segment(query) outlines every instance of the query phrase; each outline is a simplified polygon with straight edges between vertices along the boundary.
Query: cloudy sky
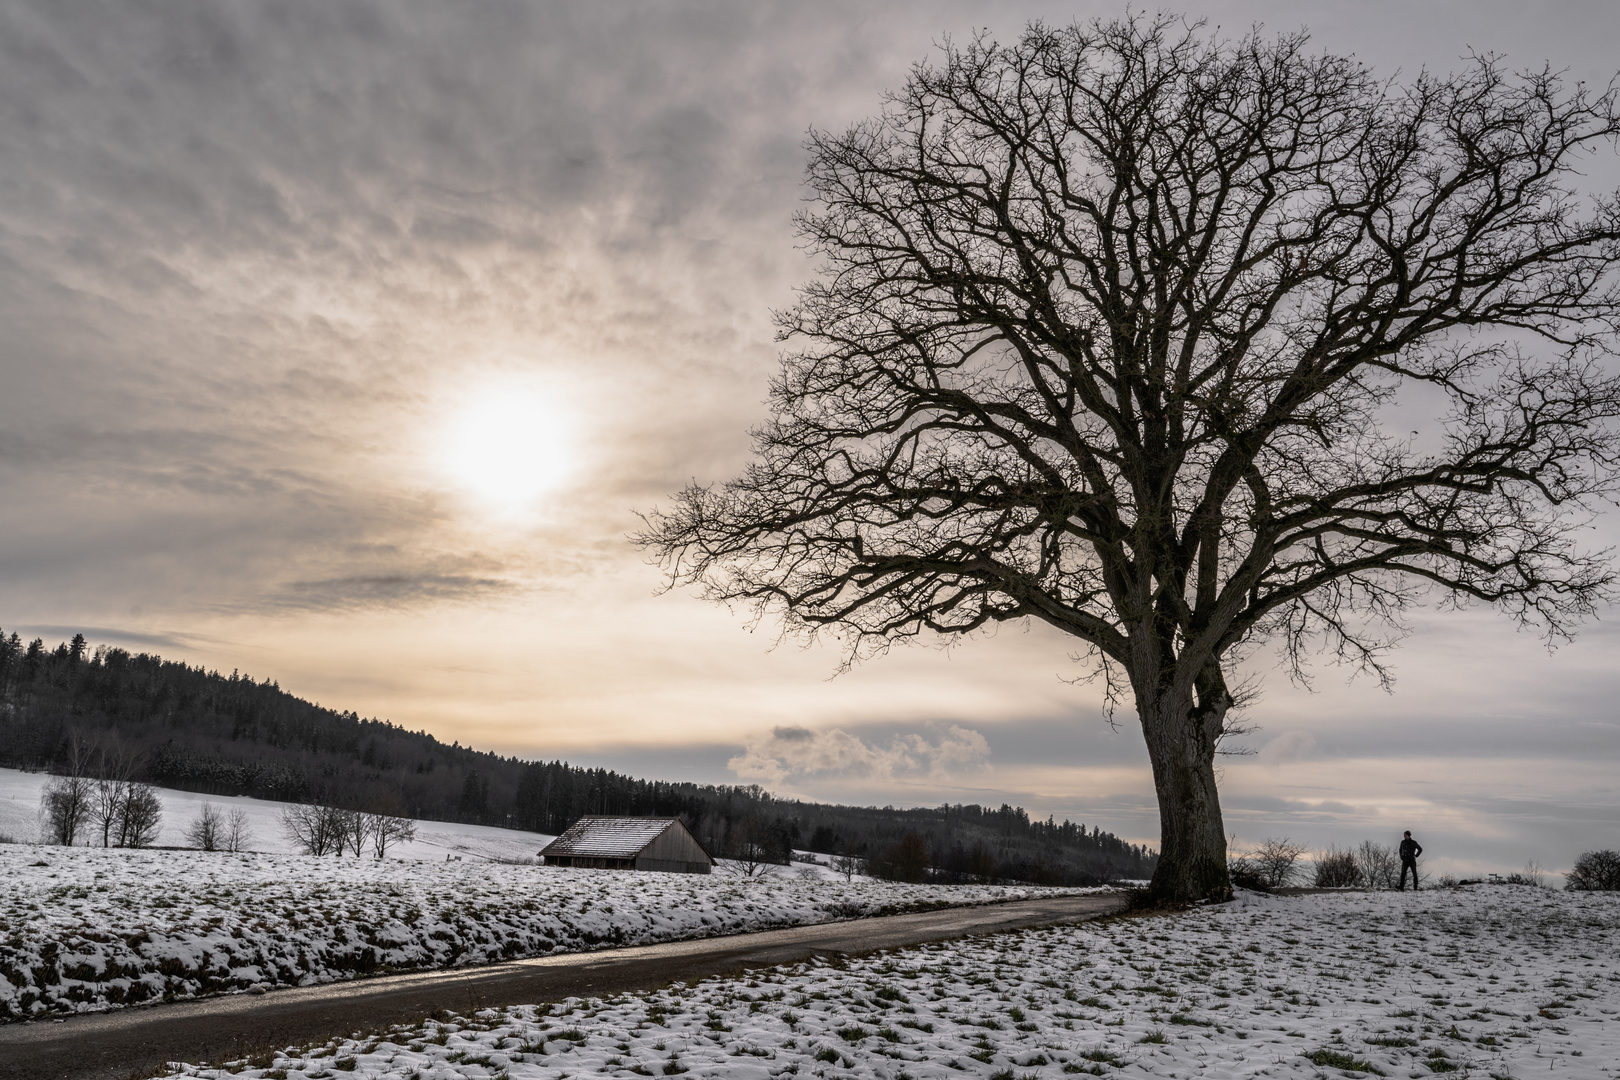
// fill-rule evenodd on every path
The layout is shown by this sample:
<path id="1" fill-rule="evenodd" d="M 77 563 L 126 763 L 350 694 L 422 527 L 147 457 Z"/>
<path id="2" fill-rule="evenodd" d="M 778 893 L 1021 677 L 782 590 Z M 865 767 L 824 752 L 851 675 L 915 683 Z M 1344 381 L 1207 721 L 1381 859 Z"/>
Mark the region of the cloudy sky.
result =
<path id="1" fill-rule="evenodd" d="M 789 222 L 803 197 L 804 134 L 861 119 L 945 38 L 1123 12 L 1108 4 L 655 3 L 74 2 L 0 3 L 0 627 L 53 641 L 73 634 L 274 679 L 294 693 L 489 749 L 609 765 L 659 777 L 758 782 L 783 793 L 883 804 L 1011 801 L 1157 843 L 1151 784 L 1133 715 L 1110 728 L 1068 642 L 1045 628 L 1012 626 L 952 648 L 907 647 L 833 679 L 837 654 L 789 644 L 685 593 L 658 593 L 659 576 L 625 540 L 645 511 L 690 479 L 721 480 L 743 464 L 777 353 L 769 317 L 812 272 Z M 1240 843 L 1283 833 L 1316 846 L 1417 831 L 1442 869 L 1564 867 L 1583 848 L 1620 845 L 1620 667 L 1613 614 L 1554 655 L 1489 612 L 1423 614 L 1397 657 L 1395 694 L 1327 667 L 1309 693 L 1261 658 L 1254 755 L 1226 764 L 1224 804 Z M 1605 84 L 1615 71 L 1620 12 L 1612 3 L 1403 3 L 1209 3 L 1182 8 L 1229 30 L 1311 28 L 1322 48 L 1354 53 L 1387 75 L 1453 67 L 1472 49 Z M 1610 517 L 1592 543 L 1620 538 Z"/>

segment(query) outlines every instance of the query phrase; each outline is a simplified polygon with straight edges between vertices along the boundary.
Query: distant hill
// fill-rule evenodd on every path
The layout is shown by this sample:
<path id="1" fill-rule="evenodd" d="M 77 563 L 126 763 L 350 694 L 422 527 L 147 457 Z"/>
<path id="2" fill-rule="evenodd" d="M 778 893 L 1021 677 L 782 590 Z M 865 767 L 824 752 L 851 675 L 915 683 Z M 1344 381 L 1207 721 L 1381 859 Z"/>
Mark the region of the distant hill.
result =
<path id="1" fill-rule="evenodd" d="M 82 634 L 53 648 L 0 632 L 0 766 L 58 771 L 66 766 L 73 745 L 137 756 L 144 776 L 155 783 L 188 791 L 389 810 L 424 819 L 507 826 L 555 834 L 583 814 L 681 815 L 713 854 L 754 853 L 785 862 L 791 849 L 858 856 L 893 876 L 927 875 L 940 880 L 1015 880 L 1074 885 L 1151 875 L 1155 854 L 1093 826 L 1031 819 L 1022 808 L 963 805 L 898 810 L 819 804 L 776 798 L 757 786 L 702 785 L 639 779 L 604 770 L 490 754 L 381 721 L 318 706 L 282 691 L 277 684 L 103 646 L 91 651 Z"/>

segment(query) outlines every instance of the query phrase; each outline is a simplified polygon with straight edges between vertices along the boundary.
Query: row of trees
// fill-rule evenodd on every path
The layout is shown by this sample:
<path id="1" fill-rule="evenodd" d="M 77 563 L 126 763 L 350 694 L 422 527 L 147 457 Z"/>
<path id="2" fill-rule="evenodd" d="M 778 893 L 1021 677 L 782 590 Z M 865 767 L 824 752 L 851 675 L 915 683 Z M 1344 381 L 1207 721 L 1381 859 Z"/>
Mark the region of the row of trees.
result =
<path id="1" fill-rule="evenodd" d="M 385 858 L 388 848 L 416 838 L 415 821 L 388 813 L 350 810 L 319 804 L 294 804 L 283 810 L 280 820 L 284 834 L 303 854 L 318 856 L 331 854 L 340 856 L 350 850 L 357 859 L 368 851 L 378 860 Z"/>
<path id="2" fill-rule="evenodd" d="M 156 843 L 163 816 L 163 804 L 154 785 L 137 779 L 139 758 L 111 745 L 86 749 L 75 740 L 69 751 L 67 771 L 49 778 L 41 792 L 42 839 L 55 844 L 73 847 L 84 835 L 104 847 L 145 848 Z M 186 829 L 186 840 L 203 851 L 245 851 L 252 838 L 244 810 L 223 811 L 207 802 Z"/>
<path id="3" fill-rule="evenodd" d="M 40 799 L 46 837 L 50 842 L 72 846 L 83 833 L 99 834 L 102 847 L 146 847 L 155 842 L 162 817 L 162 805 L 153 785 L 135 779 L 137 760 L 104 747 L 91 751 L 75 741 L 69 749 L 67 770 L 47 781 Z"/>
<path id="4" fill-rule="evenodd" d="M 187 828 L 186 835 L 192 846 L 204 851 L 242 852 L 247 850 L 253 838 L 245 811 L 237 807 L 225 813 L 211 803 L 205 803 L 196 818 Z"/>

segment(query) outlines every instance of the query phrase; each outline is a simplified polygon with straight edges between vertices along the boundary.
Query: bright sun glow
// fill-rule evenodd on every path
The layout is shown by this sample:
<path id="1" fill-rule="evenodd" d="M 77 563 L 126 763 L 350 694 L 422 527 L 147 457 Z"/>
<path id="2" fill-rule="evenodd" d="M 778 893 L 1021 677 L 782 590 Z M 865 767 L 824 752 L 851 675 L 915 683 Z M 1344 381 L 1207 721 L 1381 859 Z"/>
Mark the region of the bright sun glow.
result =
<path id="1" fill-rule="evenodd" d="M 449 428 L 442 463 L 457 485 L 485 502 L 512 513 L 529 509 L 543 495 L 558 488 L 573 468 L 572 434 L 557 401 L 547 395 L 528 389 L 493 391 L 473 399 L 458 410 Z"/>

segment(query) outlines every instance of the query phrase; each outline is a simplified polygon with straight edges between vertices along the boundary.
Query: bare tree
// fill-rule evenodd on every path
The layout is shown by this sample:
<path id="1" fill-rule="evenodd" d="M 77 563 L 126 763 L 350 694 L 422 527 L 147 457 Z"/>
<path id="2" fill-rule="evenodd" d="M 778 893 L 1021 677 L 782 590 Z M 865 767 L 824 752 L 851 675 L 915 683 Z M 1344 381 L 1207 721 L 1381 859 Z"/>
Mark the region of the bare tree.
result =
<path id="1" fill-rule="evenodd" d="M 1400 862 L 1397 854 L 1393 848 L 1368 840 L 1362 842 L 1356 853 L 1356 860 L 1363 880 L 1368 887 L 1376 889 L 1393 889 L 1397 886 L 1400 870 Z"/>
<path id="2" fill-rule="evenodd" d="M 728 839 L 730 870 L 747 878 L 764 877 L 773 873 L 777 865 L 772 848 L 764 831 L 756 819 L 746 818 L 732 826 Z"/>
<path id="3" fill-rule="evenodd" d="M 333 808 L 329 810 L 338 820 L 337 828 L 339 840 L 337 854 L 341 855 L 346 847 L 358 858 L 363 856 L 370 837 L 371 818 L 358 810 L 340 809 Z"/>
<path id="4" fill-rule="evenodd" d="M 1317 854 L 1314 869 L 1314 885 L 1319 888 L 1348 888 L 1363 884 L 1363 877 L 1354 850 L 1341 850 L 1334 846 Z"/>
<path id="5" fill-rule="evenodd" d="M 369 836 L 372 849 L 376 859 L 380 861 L 385 858 L 388 847 L 396 844 L 414 840 L 416 831 L 415 822 L 409 818 L 383 813 L 370 813 L 366 815 L 365 832 Z"/>
<path id="6" fill-rule="evenodd" d="M 1248 854 L 1247 859 L 1262 882 L 1269 888 L 1279 888 L 1289 885 L 1296 876 L 1297 862 L 1306 850 L 1304 846 L 1294 843 L 1287 837 L 1280 838 L 1266 838 L 1258 848 Z"/>
<path id="7" fill-rule="evenodd" d="M 126 752 L 116 744 L 100 746 L 97 753 L 96 774 L 90 809 L 91 821 L 100 829 L 103 848 L 112 846 L 115 828 L 123 813 L 137 767 L 137 757 Z"/>
<path id="8" fill-rule="evenodd" d="M 416 823 L 407 816 L 404 802 L 398 790 L 380 789 L 372 794 L 363 813 L 357 815 L 357 834 L 379 861 L 385 858 L 389 847 L 415 839 Z"/>
<path id="9" fill-rule="evenodd" d="M 1035 26 L 1011 47 L 982 37 L 916 69 L 879 118 L 811 138 L 809 181 L 820 203 L 798 222 L 823 269 L 779 323 L 791 343 L 749 469 L 722 487 L 690 486 L 638 536 L 678 585 L 697 583 L 711 599 L 782 616 L 789 631 L 837 630 L 855 660 L 917 635 L 966 633 L 1006 620 L 1039 619 L 1088 645 L 1112 702 L 1129 689 L 1147 744 L 1161 816 L 1161 855 L 1150 892 L 1166 900 L 1230 895 L 1214 760 L 1235 703 L 1234 667 L 1263 642 L 1275 641 L 1299 679 L 1317 649 L 1388 679 L 1382 656 L 1425 588 L 1451 601 L 1493 604 L 1558 640 L 1608 596 L 1614 577 L 1608 557 L 1578 549 L 1573 535 L 1615 485 L 1620 384 L 1602 367 L 1616 340 L 1620 206 L 1576 190 L 1584 157 L 1620 134 L 1615 92 L 1566 86 L 1551 68 L 1514 75 L 1482 56 L 1453 76 L 1382 82 L 1356 61 L 1310 49 L 1304 35 L 1207 41 L 1201 29 L 1163 16 L 1057 29 Z M 1415 434 L 1386 422 L 1393 404 L 1434 410 Z"/>
<path id="10" fill-rule="evenodd" d="M 145 782 L 132 782 L 127 785 L 115 824 L 118 847 L 142 848 L 151 846 L 156 841 L 162 817 L 162 803 L 155 787 Z"/>
<path id="11" fill-rule="evenodd" d="M 285 807 L 281 815 L 282 828 L 285 835 L 302 853 L 317 856 L 332 854 L 341 855 L 348 843 L 350 823 L 347 812 L 316 804 L 296 804 Z"/>
<path id="12" fill-rule="evenodd" d="M 845 878 L 846 882 L 851 881 L 854 875 L 865 873 L 865 861 L 853 855 L 836 855 L 830 861 L 830 865 L 834 871 L 840 874 Z"/>
<path id="13" fill-rule="evenodd" d="M 41 794 L 41 810 L 44 821 L 45 840 L 68 847 L 74 844 L 80 831 L 90 821 L 94 806 L 95 785 L 88 775 L 89 755 L 75 737 L 70 741 L 65 773 L 53 776 L 46 782 Z"/>
<path id="14" fill-rule="evenodd" d="M 212 852 L 224 848 L 226 827 L 224 817 L 212 803 L 205 803 L 197 816 L 187 828 L 186 833 L 187 840 L 194 846 L 204 851 Z"/>
<path id="15" fill-rule="evenodd" d="M 225 851 L 236 853 L 245 851 L 253 839 L 252 832 L 249 826 L 246 812 L 238 807 L 231 810 L 225 822 L 223 832 L 223 847 Z"/>
<path id="16" fill-rule="evenodd" d="M 1620 852 L 1610 849 L 1585 852 L 1577 858 L 1571 870 L 1566 875 L 1566 891 L 1620 891 Z"/>

